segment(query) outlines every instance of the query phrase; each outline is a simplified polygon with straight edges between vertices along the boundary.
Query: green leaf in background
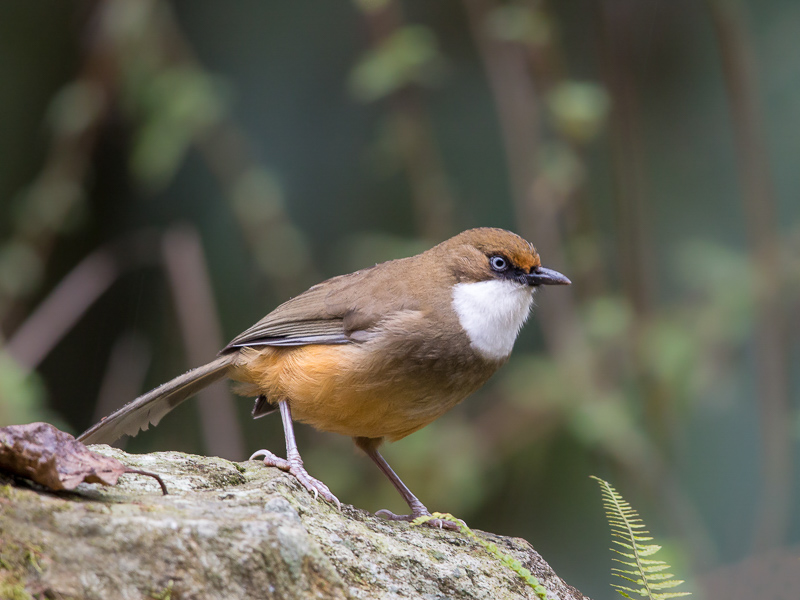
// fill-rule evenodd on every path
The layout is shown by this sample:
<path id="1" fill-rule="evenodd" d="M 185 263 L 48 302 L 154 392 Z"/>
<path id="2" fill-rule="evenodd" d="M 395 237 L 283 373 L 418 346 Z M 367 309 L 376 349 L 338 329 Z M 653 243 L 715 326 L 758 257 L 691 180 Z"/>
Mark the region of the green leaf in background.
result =
<path id="1" fill-rule="evenodd" d="M 559 84 L 546 95 L 546 103 L 556 128 L 569 139 L 577 143 L 586 143 L 597 137 L 605 125 L 611 108 L 611 99 L 607 91 L 595 82 L 566 81 Z"/>
<path id="2" fill-rule="evenodd" d="M 409 25 L 401 28 L 389 36 L 377 47 L 367 52 L 353 70 L 350 77 L 350 89 L 355 98 L 364 102 L 375 101 L 410 84 L 425 84 L 433 82 L 440 72 L 441 60 L 436 39 L 432 31 L 426 27 L 417 25 Z"/>
<path id="3" fill-rule="evenodd" d="M 164 69 L 152 75 L 138 92 L 135 100 L 140 122 L 130 159 L 132 172 L 139 180 L 152 185 L 162 185 L 171 179 L 182 162 L 190 144 L 205 128 L 219 119 L 225 109 L 227 99 L 226 86 L 217 78 L 199 69 L 181 66 Z"/>

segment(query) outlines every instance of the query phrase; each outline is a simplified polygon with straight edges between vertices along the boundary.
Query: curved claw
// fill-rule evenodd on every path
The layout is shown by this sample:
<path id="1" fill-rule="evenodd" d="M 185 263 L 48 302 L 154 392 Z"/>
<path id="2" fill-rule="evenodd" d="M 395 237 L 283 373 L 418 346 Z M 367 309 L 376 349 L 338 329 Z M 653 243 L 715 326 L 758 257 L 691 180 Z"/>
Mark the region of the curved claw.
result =
<path id="1" fill-rule="evenodd" d="M 431 516 L 428 512 L 416 514 L 398 515 L 386 509 L 381 509 L 374 514 L 377 516 L 388 520 L 397 521 L 403 521 L 410 522 L 421 516 Z M 460 526 L 457 524 L 451 521 L 443 519 L 432 519 L 423 523 L 427 526 L 441 529 L 456 530 L 460 530 Z"/>
<path id="2" fill-rule="evenodd" d="M 258 457 L 263 456 L 263 463 L 268 466 L 276 467 L 284 471 L 290 471 L 291 466 L 289 461 L 280 457 L 265 449 L 261 449 L 253 453 L 248 460 L 254 460 Z"/>
<path id="3" fill-rule="evenodd" d="M 268 456 L 272 454 L 271 452 L 265 449 L 260 449 L 262 450 L 258 450 L 251 455 L 248 459 L 248 461 L 255 460 L 257 457 L 262 456 Z"/>
<path id="4" fill-rule="evenodd" d="M 336 505 L 337 509 L 341 509 L 341 504 L 337 497 L 333 494 L 325 484 L 317 479 L 310 476 L 302 465 L 291 464 L 288 472 L 294 476 L 298 481 L 302 485 L 309 491 L 314 493 L 315 500 L 320 496 L 327 501 Z"/>

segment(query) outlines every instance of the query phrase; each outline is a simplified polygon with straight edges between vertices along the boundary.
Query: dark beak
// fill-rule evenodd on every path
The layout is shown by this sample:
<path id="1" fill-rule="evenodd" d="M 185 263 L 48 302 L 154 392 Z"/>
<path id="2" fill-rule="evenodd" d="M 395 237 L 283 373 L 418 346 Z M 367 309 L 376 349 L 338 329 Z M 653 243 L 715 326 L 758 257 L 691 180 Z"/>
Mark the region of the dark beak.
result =
<path id="1" fill-rule="evenodd" d="M 528 284 L 535 287 L 542 285 L 570 285 L 571 281 L 565 276 L 557 271 L 541 267 L 535 267 L 531 274 L 526 275 L 526 277 Z"/>

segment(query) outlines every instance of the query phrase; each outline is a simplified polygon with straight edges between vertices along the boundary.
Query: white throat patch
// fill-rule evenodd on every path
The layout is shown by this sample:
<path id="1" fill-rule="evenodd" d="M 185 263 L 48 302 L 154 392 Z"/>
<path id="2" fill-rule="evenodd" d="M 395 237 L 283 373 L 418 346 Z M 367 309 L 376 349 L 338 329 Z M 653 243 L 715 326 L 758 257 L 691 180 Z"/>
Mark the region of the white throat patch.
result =
<path id="1" fill-rule="evenodd" d="M 480 282 L 460 283 L 453 286 L 453 307 L 458 316 L 460 324 L 469 337 L 472 347 L 487 359 L 501 360 L 507 357 L 511 352 L 519 331 L 527 318 L 532 304 L 534 288 L 510 281 L 489 280 Z"/>

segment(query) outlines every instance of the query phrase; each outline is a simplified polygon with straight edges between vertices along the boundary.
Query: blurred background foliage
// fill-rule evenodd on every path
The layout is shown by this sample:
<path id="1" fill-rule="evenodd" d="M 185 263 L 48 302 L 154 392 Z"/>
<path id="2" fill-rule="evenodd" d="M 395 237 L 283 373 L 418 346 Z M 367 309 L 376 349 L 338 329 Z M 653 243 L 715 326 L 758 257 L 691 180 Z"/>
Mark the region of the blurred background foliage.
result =
<path id="1" fill-rule="evenodd" d="M 386 449 L 388 460 L 432 510 L 452 511 L 475 527 L 528 538 L 564 579 L 595 598 L 611 598 L 607 529 L 591 473 L 609 480 L 632 502 L 671 554 L 666 558 L 703 598 L 797 598 L 800 555 L 798 361 L 800 290 L 800 109 L 800 5 L 794 0 L 577 0 L 487 0 L 307 2 L 121 0 L 58 2 L 3 2 L 0 19 L 0 425 L 47 420 L 75 433 L 152 386 L 213 357 L 223 344 L 282 301 L 323 278 L 424 249 L 465 228 L 486 225 L 510 228 L 536 243 L 545 264 L 571 276 L 571 289 L 545 290 L 509 364 L 479 393 L 431 426 Z M 219 386 L 169 416 L 158 428 L 126 442 L 129 451 L 181 450 L 243 459 L 256 448 L 283 449 L 279 419 L 249 420 L 250 403 Z M 309 472 L 322 478 L 342 500 L 370 510 L 404 508 L 393 489 L 347 439 L 297 428 Z"/>

